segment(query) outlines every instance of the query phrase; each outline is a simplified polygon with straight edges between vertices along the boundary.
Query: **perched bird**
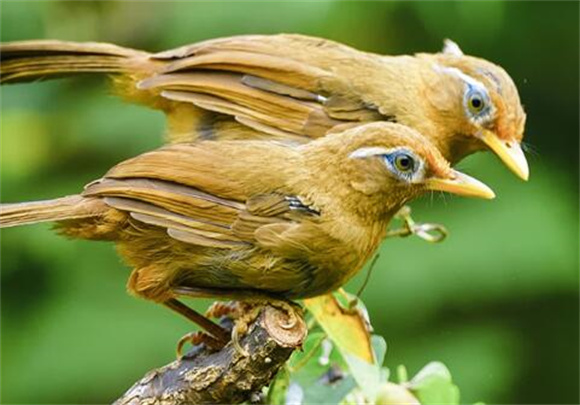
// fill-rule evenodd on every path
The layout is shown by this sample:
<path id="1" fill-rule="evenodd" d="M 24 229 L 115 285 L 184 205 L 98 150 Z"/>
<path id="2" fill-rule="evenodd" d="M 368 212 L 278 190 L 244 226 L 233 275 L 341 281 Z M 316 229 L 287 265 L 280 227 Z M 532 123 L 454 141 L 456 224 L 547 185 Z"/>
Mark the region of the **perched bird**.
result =
<path id="1" fill-rule="evenodd" d="M 206 41 L 154 54 L 102 43 L 81 43 L 45 40 L 4 43 L 0 47 L 0 83 L 31 81 L 80 73 L 102 72 L 112 74 L 115 93 L 127 100 L 165 111 L 168 118 L 168 136 L 171 141 L 191 141 L 199 137 L 206 139 L 246 139 L 267 137 L 304 142 L 353 125 L 371 121 L 389 121 L 401 123 L 416 129 L 427 136 L 452 165 L 475 151 L 490 149 L 516 174 L 524 180 L 528 179 L 529 169 L 520 145 L 523 137 L 525 116 L 515 84 L 504 69 L 486 60 L 464 55 L 455 43 L 447 41 L 442 53 L 407 56 L 386 56 L 364 52 L 324 39 L 306 36 L 281 34 L 237 36 Z"/>
<path id="2" fill-rule="evenodd" d="M 182 295 L 239 299 L 255 298 L 298 299 L 324 294 L 338 288 L 359 271 L 379 246 L 391 218 L 406 202 L 429 190 L 439 190 L 466 196 L 494 198 L 493 192 L 481 182 L 452 169 L 436 148 L 415 130 L 399 124 L 382 122 L 365 124 L 326 136 L 305 144 L 258 140 L 240 141 L 203 141 L 170 145 L 119 163 L 102 178 L 87 185 L 81 194 L 45 201 L 0 205 L 0 228 L 51 221 L 56 222 L 59 232 L 69 237 L 116 242 L 120 254 L 133 269 L 127 289 L 135 295 L 164 304 L 205 327 L 218 341 L 229 339 L 216 326 L 177 300 Z"/>

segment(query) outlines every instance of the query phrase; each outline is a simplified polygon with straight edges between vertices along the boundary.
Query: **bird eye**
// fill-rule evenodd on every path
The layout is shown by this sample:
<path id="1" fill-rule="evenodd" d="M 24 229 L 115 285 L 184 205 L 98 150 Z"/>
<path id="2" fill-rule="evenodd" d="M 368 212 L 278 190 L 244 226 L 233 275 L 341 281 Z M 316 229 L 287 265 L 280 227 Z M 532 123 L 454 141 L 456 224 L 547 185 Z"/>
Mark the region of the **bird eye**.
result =
<path id="1" fill-rule="evenodd" d="M 406 183 L 413 183 L 419 181 L 423 177 L 425 165 L 422 159 L 406 148 L 399 148 L 399 149 L 383 155 L 387 168 L 395 177 Z"/>
<path id="2" fill-rule="evenodd" d="M 486 106 L 484 95 L 477 91 L 473 91 L 468 95 L 467 102 L 467 106 L 470 112 L 474 115 L 478 114 L 482 112 Z"/>
<path id="3" fill-rule="evenodd" d="M 414 160 L 410 155 L 403 153 L 402 153 L 395 156 L 393 162 L 396 169 L 402 172 L 406 173 L 412 171 L 413 171 L 415 165 Z"/>

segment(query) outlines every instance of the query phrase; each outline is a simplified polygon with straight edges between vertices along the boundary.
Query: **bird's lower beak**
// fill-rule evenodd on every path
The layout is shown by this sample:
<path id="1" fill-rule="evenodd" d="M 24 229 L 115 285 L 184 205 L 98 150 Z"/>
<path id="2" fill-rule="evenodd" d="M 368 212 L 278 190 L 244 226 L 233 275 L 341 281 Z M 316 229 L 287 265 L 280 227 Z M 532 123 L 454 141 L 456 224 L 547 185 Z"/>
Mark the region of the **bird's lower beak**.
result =
<path id="1" fill-rule="evenodd" d="M 480 181 L 463 173 L 453 170 L 453 177 L 445 179 L 441 178 L 432 178 L 426 181 L 426 185 L 429 190 L 442 191 L 468 197 L 475 197 L 487 199 L 491 199 L 495 198 L 495 194 L 492 189 Z"/>
<path id="2" fill-rule="evenodd" d="M 488 130 L 482 129 L 479 134 L 480 139 L 505 163 L 507 167 L 519 177 L 524 180 L 527 181 L 529 177 L 529 169 L 527 161 L 519 143 L 515 141 L 506 142 L 499 139 L 496 134 Z"/>

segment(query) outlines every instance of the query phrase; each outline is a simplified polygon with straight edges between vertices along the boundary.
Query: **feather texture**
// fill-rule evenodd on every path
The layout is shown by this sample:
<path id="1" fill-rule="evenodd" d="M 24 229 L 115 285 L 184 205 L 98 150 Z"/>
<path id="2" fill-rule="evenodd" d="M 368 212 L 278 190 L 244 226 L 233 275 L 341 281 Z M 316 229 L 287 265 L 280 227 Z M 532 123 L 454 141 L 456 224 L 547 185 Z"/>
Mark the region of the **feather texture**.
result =
<path id="1" fill-rule="evenodd" d="M 7 83 L 93 72 L 112 73 L 115 92 L 127 100 L 163 110 L 168 116 L 168 137 L 171 142 L 186 142 L 198 139 L 258 139 L 266 137 L 302 143 L 357 124 L 375 121 L 394 121 L 410 126 L 427 136 L 452 164 L 472 153 L 486 148 L 480 137 L 481 127 L 468 119 L 464 109 L 466 85 L 462 77 L 481 82 L 493 100 L 495 113 L 485 125 L 503 142 L 521 143 L 526 118 L 514 82 L 501 67 L 485 60 L 449 51 L 411 56 L 386 56 L 365 52 L 328 40 L 300 35 L 249 35 L 209 40 L 154 54 L 132 50 L 108 44 L 53 41 L 22 41 L 0 45 L 1 82 Z M 510 166 L 510 156 L 496 151 Z M 456 69 L 461 75 L 444 74 L 448 69 Z"/>
<path id="2" fill-rule="evenodd" d="M 271 141 L 203 141 L 191 144 L 174 144 L 138 156 L 120 163 L 112 168 L 101 178 L 87 185 L 80 195 L 44 202 L 2 206 L 0 220 L 2 227 L 45 221 L 56 221 L 61 232 L 71 237 L 112 240 L 116 242 L 119 252 L 134 269 L 128 284 L 130 292 L 151 300 L 163 302 L 175 296 L 180 289 L 204 289 L 208 291 L 256 291 L 287 298 L 301 298 L 326 293 L 340 286 L 357 272 L 378 247 L 390 219 L 401 205 L 424 190 L 421 184 L 404 184 L 392 176 L 381 158 L 353 159 L 351 154 L 362 147 L 389 148 L 403 146 L 413 149 L 438 176 L 451 176 L 447 164 L 434 147 L 409 128 L 397 124 L 373 123 L 326 136 L 303 145 Z M 360 192 L 358 184 L 363 178 L 367 185 L 373 184 L 374 193 Z"/>

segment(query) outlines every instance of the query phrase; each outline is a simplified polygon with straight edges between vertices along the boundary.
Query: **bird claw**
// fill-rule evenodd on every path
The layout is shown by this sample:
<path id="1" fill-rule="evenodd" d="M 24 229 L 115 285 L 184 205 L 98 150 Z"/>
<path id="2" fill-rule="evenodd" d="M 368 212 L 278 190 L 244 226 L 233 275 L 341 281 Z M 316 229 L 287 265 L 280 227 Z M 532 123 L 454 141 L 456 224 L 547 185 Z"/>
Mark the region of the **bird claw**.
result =
<path id="1" fill-rule="evenodd" d="M 285 312 L 288 318 L 288 323 L 281 323 L 280 326 L 282 329 L 289 330 L 295 327 L 299 321 L 297 313 L 302 313 L 302 308 L 297 304 L 290 301 L 279 300 L 267 302 L 268 304 Z"/>
<path id="2" fill-rule="evenodd" d="M 302 308 L 299 305 L 289 301 L 269 299 L 264 298 L 253 301 L 252 300 L 239 302 L 235 301 L 227 302 L 214 302 L 206 311 L 205 316 L 209 318 L 219 318 L 226 317 L 235 322 L 231 332 L 231 342 L 233 347 L 237 353 L 244 357 L 249 357 L 249 353 L 240 343 L 242 337 L 247 333 L 249 326 L 258 316 L 264 305 L 269 305 L 279 309 L 286 313 L 288 317 L 288 322 L 280 325 L 280 327 L 287 330 L 295 327 L 299 321 L 297 312 L 302 312 Z M 208 347 L 214 350 L 221 350 L 224 346 L 221 342 L 209 334 L 199 331 L 189 333 L 183 336 L 178 342 L 176 350 L 178 359 L 182 357 L 185 344 L 189 343 L 194 346 L 204 343 Z"/>
<path id="3" fill-rule="evenodd" d="M 176 355 L 177 359 L 181 359 L 183 356 L 183 349 L 185 344 L 189 343 L 193 346 L 204 344 L 208 347 L 214 350 L 219 350 L 224 347 L 219 341 L 208 334 L 200 331 L 188 333 L 180 338 L 177 344 L 176 351 Z"/>
<path id="4" fill-rule="evenodd" d="M 230 302 L 226 303 L 220 302 L 215 302 L 206 312 L 206 317 L 219 317 L 226 316 L 235 321 L 230 338 L 234 350 L 244 357 L 248 357 L 249 353 L 244 349 L 240 343 L 240 339 L 244 336 L 248 329 L 248 324 L 254 320 L 259 312 L 259 307 L 247 312 L 242 315 L 241 305 L 237 302 Z M 183 358 L 183 349 L 187 343 L 196 346 L 203 343 L 212 350 L 220 350 L 225 346 L 212 336 L 202 331 L 197 331 L 188 333 L 180 338 L 177 344 L 176 353 L 178 359 Z"/>
<path id="5" fill-rule="evenodd" d="M 412 219 L 410 207 L 405 206 L 396 214 L 395 218 L 402 220 L 404 224 L 399 228 L 388 231 L 386 237 L 406 237 L 411 235 L 415 235 L 424 240 L 431 243 L 440 243 L 448 236 L 448 232 L 444 225 L 428 223 L 417 223 Z"/>
<path id="6" fill-rule="evenodd" d="M 258 316 L 262 308 L 260 305 L 254 305 L 244 302 L 240 303 L 236 303 L 238 317 L 235 320 L 231 335 L 231 341 L 235 351 L 243 357 L 249 357 L 249 353 L 243 347 L 240 342 L 241 338 L 246 334 L 249 328 L 249 324 L 253 322 Z"/>
<path id="7" fill-rule="evenodd" d="M 235 301 L 231 301 L 227 302 L 216 301 L 205 311 L 205 316 L 209 318 L 220 318 L 225 316 L 233 320 L 240 317 L 242 312 L 239 302 Z"/>
<path id="8" fill-rule="evenodd" d="M 235 351 L 244 357 L 249 357 L 249 353 L 242 346 L 240 342 L 241 338 L 247 333 L 249 324 L 255 320 L 261 310 L 260 306 L 253 305 L 249 303 L 235 301 L 223 302 L 217 301 L 212 304 L 205 313 L 205 316 L 212 318 L 220 318 L 225 317 L 233 321 L 233 325 L 230 337 L 230 340 Z"/>
<path id="9" fill-rule="evenodd" d="M 240 342 L 241 337 L 247 332 L 247 323 L 242 323 L 244 324 L 238 323 L 233 327 L 231 338 L 232 344 L 236 352 L 240 354 L 243 357 L 249 357 L 250 355 L 245 348 L 243 348 Z"/>

